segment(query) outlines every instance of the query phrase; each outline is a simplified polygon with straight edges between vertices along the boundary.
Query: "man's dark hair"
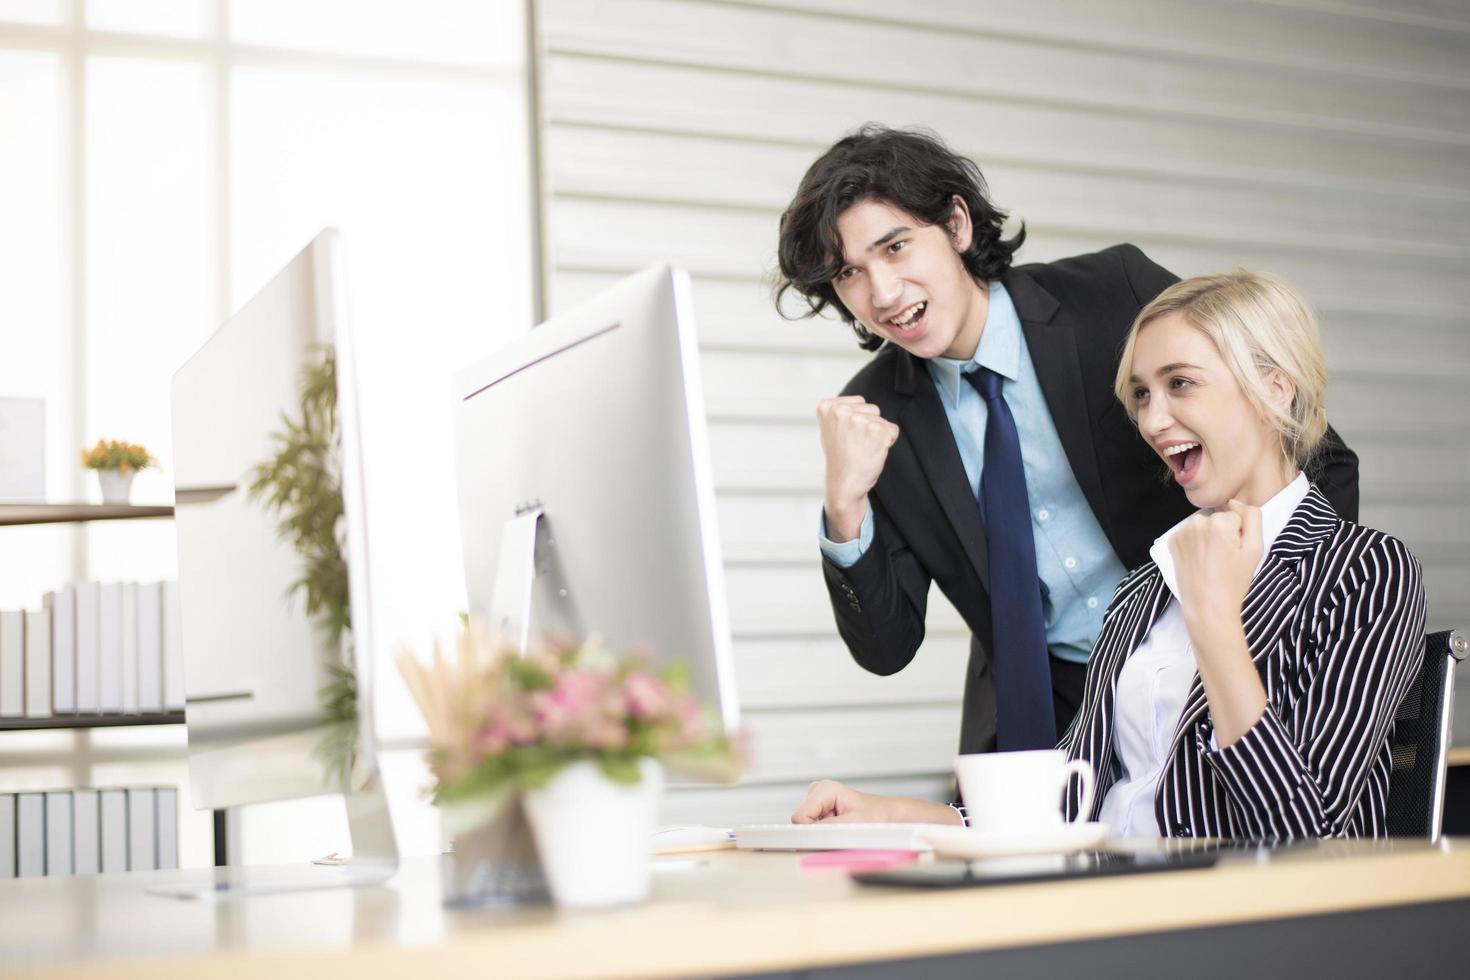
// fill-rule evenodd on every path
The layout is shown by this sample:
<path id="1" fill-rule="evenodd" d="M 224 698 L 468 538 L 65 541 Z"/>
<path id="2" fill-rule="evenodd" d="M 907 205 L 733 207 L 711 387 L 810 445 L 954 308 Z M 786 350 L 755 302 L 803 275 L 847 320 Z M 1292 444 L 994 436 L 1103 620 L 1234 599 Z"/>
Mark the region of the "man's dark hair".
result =
<path id="1" fill-rule="evenodd" d="M 984 178 L 974 162 L 951 151 L 935 133 L 920 129 L 894 129 L 871 123 L 840 139 L 807 170 L 792 201 L 781 217 L 778 254 L 781 275 L 774 295 L 778 311 L 789 289 L 802 297 L 808 308 L 798 316 L 811 317 L 831 306 L 855 332 L 863 349 L 876 350 L 883 340 L 862 327 L 838 297 L 832 281 L 842 267 L 843 247 L 836 223 L 841 214 L 864 199 L 887 202 L 926 224 L 943 225 L 953 216 L 953 197 L 958 194 L 968 206 L 974 229 L 971 245 L 960 257 L 975 279 L 987 281 L 1005 272 L 1025 237 L 1024 225 L 1010 240 L 1002 239 L 1002 224 L 1007 214 L 990 203 Z"/>

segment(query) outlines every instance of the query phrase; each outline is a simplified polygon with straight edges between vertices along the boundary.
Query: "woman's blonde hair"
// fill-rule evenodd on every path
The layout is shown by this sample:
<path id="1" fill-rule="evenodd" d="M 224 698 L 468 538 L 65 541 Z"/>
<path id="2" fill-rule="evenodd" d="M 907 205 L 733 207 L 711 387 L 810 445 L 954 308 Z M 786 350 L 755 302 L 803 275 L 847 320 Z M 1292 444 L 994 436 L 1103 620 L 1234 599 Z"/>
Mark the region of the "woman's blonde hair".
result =
<path id="1" fill-rule="evenodd" d="M 1145 325 L 1174 313 L 1208 336 L 1254 408 L 1277 429 L 1284 454 L 1304 468 L 1318 447 L 1327 427 L 1324 399 L 1326 373 L 1316 318 L 1300 295 L 1279 277 L 1237 269 L 1227 273 L 1194 277 L 1170 286 L 1139 312 L 1126 340 L 1115 382 L 1115 393 L 1136 423 L 1130 380 L 1137 338 Z M 1295 395 L 1284 408 L 1272 400 L 1269 377 L 1274 370 L 1294 383 Z"/>

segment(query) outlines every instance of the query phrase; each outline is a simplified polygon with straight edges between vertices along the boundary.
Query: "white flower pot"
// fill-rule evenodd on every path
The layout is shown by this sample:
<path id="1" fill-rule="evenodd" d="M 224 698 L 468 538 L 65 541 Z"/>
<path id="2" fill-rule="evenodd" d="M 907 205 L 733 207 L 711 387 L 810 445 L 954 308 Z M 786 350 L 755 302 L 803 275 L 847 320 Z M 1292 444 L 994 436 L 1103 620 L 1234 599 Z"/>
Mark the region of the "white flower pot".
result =
<path id="1" fill-rule="evenodd" d="M 647 899 L 651 881 L 650 837 L 655 825 L 663 779 L 661 767 L 653 759 L 640 760 L 641 780 L 632 786 L 609 780 L 594 761 L 577 762 L 564 768 L 541 789 L 526 792 L 526 807 L 546 878 L 556 904 L 567 909 L 589 909 L 629 904 Z"/>
<path id="2" fill-rule="evenodd" d="M 96 470 L 104 504 L 127 504 L 129 500 L 130 488 L 137 471 L 131 470 L 125 474 L 117 470 Z"/>

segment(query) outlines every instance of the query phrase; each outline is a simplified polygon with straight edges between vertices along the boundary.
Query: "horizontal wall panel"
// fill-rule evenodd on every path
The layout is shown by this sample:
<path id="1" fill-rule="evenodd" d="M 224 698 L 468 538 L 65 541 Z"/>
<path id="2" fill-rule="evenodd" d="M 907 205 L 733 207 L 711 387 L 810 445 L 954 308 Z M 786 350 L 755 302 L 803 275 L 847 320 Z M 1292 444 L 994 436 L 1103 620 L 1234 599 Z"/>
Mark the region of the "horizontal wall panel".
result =
<path id="1" fill-rule="evenodd" d="M 762 561 L 793 562 L 807 564 L 817 560 L 818 551 L 817 536 L 822 500 L 821 487 L 814 487 L 811 491 L 798 493 L 739 493 L 726 491 L 717 495 L 717 508 L 724 557 L 727 562 L 756 563 Z"/>
<path id="2" fill-rule="evenodd" d="M 548 66 L 545 110 L 552 122 L 717 136 L 740 142 L 731 153 L 777 141 L 808 149 L 812 158 L 840 135 L 868 121 L 931 127 L 985 168 L 1005 162 L 1063 165 L 1103 172 L 1119 171 L 1164 176 L 1193 175 L 1248 180 L 1266 186 L 1284 184 L 1350 190 L 1369 187 L 1383 193 L 1417 194 L 1464 199 L 1470 192 L 1464 181 L 1470 146 L 1401 141 L 1365 133 L 1302 132 L 1286 127 L 1268 127 L 1202 118 L 1164 118 L 1003 99 L 901 91 L 867 79 L 851 85 L 792 78 L 771 78 L 677 66 L 570 56 L 554 58 Z"/>
<path id="3" fill-rule="evenodd" d="M 1461 316 L 1470 298 L 1470 280 L 1454 262 L 1405 261 L 1371 255 L 1322 254 L 1314 250 L 1272 247 L 1268 244 L 1240 243 L 1227 249 L 1190 242 L 1139 237 L 1133 241 L 1154 260 L 1182 277 L 1230 269 L 1236 266 L 1276 273 L 1291 282 L 1317 307 L 1330 302 L 1335 306 L 1380 310 L 1389 314 L 1401 310 L 1413 316 Z M 1038 228 L 1023 250 L 1021 261 L 1047 261 L 1097 250 L 1121 240 L 1117 237 Z"/>
<path id="4" fill-rule="evenodd" d="M 746 280 L 717 279 L 693 276 L 694 313 L 703 349 L 766 352 L 778 357 L 797 352 L 851 357 L 854 372 L 869 355 L 858 347 L 852 330 L 832 317 L 785 320 L 775 310 L 770 283 L 756 277 Z M 562 269 L 556 274 L 553 310 L 568 307 L 619 281 L 623 273 L 590 272 Z M 788 301 L 794 312 L 799 312 L 799 306 Z"/>
<path id="5" fill-rule="evenodd" d="M 1122 241 L 1133 241 L 1164 266 L 1183 276 L 1240 266 L 1276 272 L 1296 284 L 1314 303 L 1329 295 L 1340 304 L 1439 312 L 1470 306 L 1470 277 L 1464 276 L 1464 262 L 1375 254 L 1365 240 L 1363 249 L 1348 253 L 1329 249 L 1325 240 L 1316 247 L 1305 237 L 1295 245 L 1247 241 L 1213 243 L 1201 238 L 1182 239 L 1154 231 L 1146 235 L 1119 228 L 1115 233 L 1083 228 L 1054 228 L 1033 224 L 1018 261 L 1045 261 L 1097 250 Z M 775 268 L 776 220 L 774 215 L 683 206 L 563 199 L 550 208 L 555 260 L 559 266 L 602 271 L 630 271 L 659 262 L 673 261 L 700 275 L 764 282 Z"/>
<path id="6" fill-rule="evenodd" d="M 1358 249 L 1370 241 L 1374 250 L 1402 255 L 1470 259 L 1463 229 L 1470 220 L 1470 198 L 1452 201 L 1404 197 L 1396 194 L 1366 195 L 1357 208 L 1342 208 L 1341 192 L 1334 188 L 1284 188 L 1273 194 L 1251 183 L 1191 180 L 1185 175 L 1170 176 L 1090 173 L 1065 165 L 1056 169 L 1016 163 L 984 164 L 983 169 L 994 199 L 1017 220 L 1114 230 L 1200 236 L 1221 240 L 1296 241 L 1305 227 L 1318 242 L 1337 242 L 1337 248 Z M 766 209 L 780 214 L 813 157 L 810 149 L 758 144 L 742 151 L 743 165 L 731 173 L 726 166 L 731 151 L 727 140 L 565 127 L 549 138 L 548 157 L 557 162 L 549 177 L 553 192 L 583 196 Z"/>
<path id="7" fill-rule="evenodd" d="M 810 567 L 778 566 L 756 568 L 737 566 L 726 569 L 726 581 L 733 627 L 737 640 L 756 638 L 828 638 L 837 636 L 829 598 L 818 559 L 814 558 Z M 927 627 L 931 635 L 961 636 L 966 633 L 961 618 L 936 587 L 931 589 L 928 600 Z"/>
<path id="8" fill-rule="evenodd" d="M 712 421 L 709 427 L 714 478 L 718 490 L 772 490 L 821 491 L 824 475 L 824 462 L 818 443 L 815 417 L 808 423 L 792 424 L 784 423 L 770 424 Z"/>
<path id="9" fill-rule="evenodd" d="M 724 787 L 700 787 L 673 785 L 663 797 L 659 822 L 664 825 L 698 825 L 720 827 L 734 827 L 752 824 L 786 823 L 805 796 L 810 782 L 826 774 L 818 774 L 797 781 Z M 931 774 L 882 779 L 855 779 L 850 784 L 864 792 L 948 802 L 952 794 L 952 780 L 944 774 Z"/>
<path id="10" fill-rule="evenodd" d="M 723 417 L 815 420 L 818 402 L 838 395 L 848 381 L 872 355 L 859 351 L 854 342 L 851 353 L 818 356 L 797 354 L 714 351 L 702 355 L 706 403 L 711 414 Z"/>
<path id="11" fill-rule="evenodd" d="M 1417 384 L 1401 376 L 1375 377 L 1363 372 L 1344 373 L 1332 379 L 1326 396 L 1330 418 L 1346 430 L 1402 432 L 1404 438 L 1431 447 L 1470 446 L 1470 398 L 1464 388 L 1442 384 Z M 1470 454 L 1462 460 L 1470 474 Z"/>
<path id="12" fill-rule="evenodd" d="M 1023 4 L 977 4 L 970 0 L 930 0 L 924 4 L 898 5 L 889 0 L 734 0 L 741 5 L 797 10 L 1002 37 L 1023 37 L 1148 54 L 1280 65 L 1294 70 L 1431 81 L 1450 87 L 1470 87 L 1470 78 L 1453 35 L 1440 20 L 1428 23 L 1341 16 L 1346 7 L 1328 8 L 1321 4 L 1259 3 L 1249 5 L 1250 16 L 1242 16 L 1239 0 L 1181 3 L 1176 0 L 1131 0 L 1127 5 L 1097 3 L 1092 0 L 1030 0 Z M 1406 4 L 1384 4 L 1385 11 L 1401 15 Z M 1453 22 L 1470 30 L 1470 17 Z M 1455 11 L 1440 3 L 1439 14 Z"/>
<path id="13" fill-rule="evenodd" d="M 902 702 L 959 703 L 962 698 L 969 647 L 968 636 L 930 636 L 908 666 L 896 674 L 885 676 L 873 674 L 860 667 L 836 634 L 829 638 L 806 639 L 742 640 L 735 648 L 741 707 L 756 709 L 896 704 Z"/>
<path id="14" fill-rule="evenodd" d="M 821 709 L 817 711 L 766 711 L 745 713 L 741 719 L 749 734 L 750 764 L 747 778 L 751 782 L 775 782 L 828 777 L 840 779 L 887 777 L 923 772 L 940 773 L 949 770 L 959 741 L 960 707 L 958 702 L 948 705 L 927 705 Z"/>
<path id="15" fill-rule="evenodd" d="M 1248 120 L 1329 130 L 1371 131 L 1418 139 L 1463 143 L 1470 120 L 1470 100 L 1444 97 L 1443 87 L 1379 78 L 1328 77 L 1257 64 L 1248 71 L 1204 60 L 1141 56 L 1012 39 L 1004 39 L 709 4 L 668 4 L 642 0 L 624 0 L 616 18 L 597 16 L 595 0 L 559 0 L 542 15 L 542 35 L 549 52 L 685 63 L 695 55 L 703 66 L 858 83 L 871 82 L 876 66 L 892 64 L 896 52 L 922 52 L 922 78 L 885 77 L 889 85 L 926 91 L 998 96 L 1023 92 L 1026 99 L 1106 109 Z"/>
<path id="16" fill-rule="evenodd" d="M 1342 372 L 1406 379 L 1415 384 L 1434 388 L 1453 398 L 1470 399 L 1470 387 L 1466 376 L 1470 358 L 1470 313 L 1460 310 L 1418 316 L 1408 315 L 1402 310 L 1375 311 L 1326 307 L 1320 300 L 1315 304 L 1321 324 L 1324 348 L 1329 371 L 1329 393 L 1335 389 Z"/>
<path id="17" fill-rule="evenodd" d="M 1424 579 L 1428 602 L 1428 617 L 1427 628 L 1431 631 L 1454 628 L 1465 630 L 1470 636 L 1470 565 L 1437 565 L 1424 563 Z M 1466 736 L 1470 729 L 1456 729 L 1457 743 L 1470 742 Z M 1470 670 L 1461 669 L 1457 672 L 1461 682 L 1470 674 Z"/>

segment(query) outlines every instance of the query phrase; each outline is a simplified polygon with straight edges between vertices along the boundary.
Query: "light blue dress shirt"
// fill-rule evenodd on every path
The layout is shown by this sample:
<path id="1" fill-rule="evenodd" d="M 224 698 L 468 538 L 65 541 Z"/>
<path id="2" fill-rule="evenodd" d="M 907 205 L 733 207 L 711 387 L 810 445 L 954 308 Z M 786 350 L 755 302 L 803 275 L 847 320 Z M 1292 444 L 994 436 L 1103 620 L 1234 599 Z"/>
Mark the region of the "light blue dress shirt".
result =
<path id="1" fill-rule="evenodd" d="M 925 362 L 938 391 L 968 478 L 978 500 L 988 411 L 982 398 L 961 376 L 983 366 L 1004 377 L 1003 395 L 1014 416 L 1022 449 L 1039 576 L 1050 592 L 1043 605 L 1048 645 L 1054 656 L 1083 664 L 1101 628 L 1108 599 L 1126 571 L 1114 553 L 1073 475 L 1039 383 L 1013 302 L 999 281 L 989 283 L 989 310 L 975 357 L 965 361 L 941 357 Z M 839 543 L 827 539 L 824 516 L 818 534 L 823 555 L 840 567 L 851 567 L 866 551 L 873 540 L 873 518 L 869 509 L 857 540 Z"/>

